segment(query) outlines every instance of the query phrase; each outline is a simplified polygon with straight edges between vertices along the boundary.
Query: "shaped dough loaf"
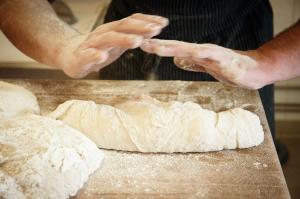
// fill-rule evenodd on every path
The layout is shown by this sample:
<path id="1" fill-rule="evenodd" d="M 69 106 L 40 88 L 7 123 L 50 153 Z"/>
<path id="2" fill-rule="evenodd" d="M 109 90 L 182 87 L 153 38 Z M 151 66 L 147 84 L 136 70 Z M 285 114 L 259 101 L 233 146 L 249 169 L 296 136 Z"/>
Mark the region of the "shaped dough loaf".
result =
<path id="1" fill-rule="evenodd" d="M 263 142 L 264 136 L 263 129 L 257 116 L 249 111 L 237 108 L 218 113 L 204 109 L 198 104 L 191 102 L 180 102 L 176 101 L 166 102 L 161 102 L 149 97 L 148 97 L 119 104 L 114 107 L 106 105 L 98 105 L 91 101 L 71 100 L 59 105 L 57 109 L 48 116 L 64 121 L 67 124 L 83 132 L 101 148 L 131 151 L 150 152 L 199 152 L 216 151 L 224 149 L 229 149 L 244 148 L 256 146 Z"/>

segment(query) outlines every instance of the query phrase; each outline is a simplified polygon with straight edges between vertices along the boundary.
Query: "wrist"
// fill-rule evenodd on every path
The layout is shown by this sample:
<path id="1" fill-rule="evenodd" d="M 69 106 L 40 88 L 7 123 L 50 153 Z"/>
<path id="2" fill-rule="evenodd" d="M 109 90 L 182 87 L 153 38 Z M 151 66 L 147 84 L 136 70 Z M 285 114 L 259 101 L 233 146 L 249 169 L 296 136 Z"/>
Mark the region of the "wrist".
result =
<path id="1" fill-rule="evenodd" d="M 266 85 L 269 84 L 284 80 L 286 79 L 285 76 L 282 65 L 284 65 L 281 60 L 284 60 L 284 54 L 278 53 L 278 51 L 274 50 L 274 49 L 264 45 L 256 50 L 256 51 L 259 55 L 258 64 L 259 62 L 260 69 L 265 75 Z"/>
<path id="2" fill-rule="evenodd" d="M 270 84 L 274 83 L 274 79 L 273 70 L 274 61 L 267 56 L 261 49 L 256 49 L 258 50 L 250 50 L 243 53 L 244 54 L 255 60 L 256 65 L 252 68 L 249 68 L 244 78 L 244 82 L 249 82 L 251 86 L 249 87 L 256 89 L 258 89 Z"/>
<path id="3" fill-rule="evenodd" d="M 52 64 L 58 68 L 62 70 L 63 70 L 70 65 L 72 65 L 71 61 L 73 56 L 74 56 L 74 52 L 80 45 L 85 38 L 84 36 L 79 33 L 75 34 L 73 34 L 66 37 L 61 41 L 53 51 L 52 56 Z"/>

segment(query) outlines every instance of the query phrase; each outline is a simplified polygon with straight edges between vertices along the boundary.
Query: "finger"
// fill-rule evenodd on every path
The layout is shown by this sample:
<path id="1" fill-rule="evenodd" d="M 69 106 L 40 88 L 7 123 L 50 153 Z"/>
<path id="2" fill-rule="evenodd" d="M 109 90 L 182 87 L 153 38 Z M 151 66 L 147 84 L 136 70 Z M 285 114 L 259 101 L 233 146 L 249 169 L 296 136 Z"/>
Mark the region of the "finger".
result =
<path id="1" fill-rule="evenodd" d="M 156 23 L 161 25 L 161 26 L 165 27 L 169 24 L 169 20 L 167 18 L 155 15 L 150 15 L 138 13 L 136 13 L 130 16 L 131 18 L 140 20 L 147 21 L 152 23 Z"/>
<path id="2" fill-rule="evenodd" d="M 222 76 L 228 76 L 228 73 L 231 73 L 235 71 L 229 70 L 229 71 L 224 67 L 221 65 L 219 61 L 212 60 L 207 58 L 196 58 L 196 59 L 192 57 L 191 60 L 191 61 L 200 65 L 204 68 L 205 72 L 210 73 L 208 74 L 213 74 L 213 76 L 217 76 L 215 75 Z"/>
<path id="3" fill-rule="evenodd" d="M 215 62 L 210 60 L 206 60 L 204 59 L 199 62 L 196 63 L 192 60 L 187 60 L 179 58 L 176 58 L 176 61 L 174 58 L 174 61 L 179 68 L 189 71 L 198 72 L 204 72 L 209 74 L 221 82 L 228 83 L 231 81 L 223 75 L 218 69 L 216 71 L 215 69 L 217 68 Z"/>
<path id="4" fill-rule="evenodd" d="M 146 39 L 143 43 L 140 48 L 149 53 L 153 53 L 162 56 L 173 57 L 171 56 L 180 57 L 193 57 L 202 59 L 206 58 L 206 59 L 227 61 L 225 62 L 231 61 L 233 55 L 233 51 L 213 44 L 197 44 L 179 41 L 173 40 Z"/>
<path id="5" fill-rule="evenodd" d="M 101 50 L 92 48 L 88 48 L 90 49 L 81 50 L 80 54 L 78 56 L 80 60 L 78 60 L 78 64 L 81 65 L 86 65 L 100 64 L 106 62 L 109 57 L 109 53 L 106 51 Z"/>
<path id="6" fill-rule="evenodd" d="M 205 68 L 201 65 L 198 63 L 194 63 L 188 60 L 180 58 L 175 57 L 174 60 L 174 62 L 177 67 L 187 71 L 200 72 L 206 72 Z"/>
<path id="7" fill-rule="evenodd" d="M 235 81 L 239 76 L 240 72 L 237 70 L 233 70 L 229 68 L 225 67 L 222 66 L 218 61 L 207 59 L 197 59 L 198 61 L 191 59 L 192 60 L 198 64 L 199 64 L 204 68 L 205 72 L 210 74 L 211 75 L 215 78 L 222 82 L 231 83 Z"/>
<path id="8" fill-rule="evenodd" d="M 103 52 L 96 49 L 87 49 L 83 50 L 76 50 L 73 56 L 74 57 L 70 62 L 70 63 L 66 65 L 63 69 L 65 73 L 69 76 L 73 78 L 81 78 L 87 75 L 92 67 L 93 65 L 101 63 L 106 61 L 108 56 L 107 52 Z"/>
<path id="9" fill-rule="evenodd" d="M 135 34 L 142 35 L 147 38 L 150 38 L 154 36 L 159 34 L 165 26 L 162 25 L 158 23 L 152 22 L 147 21 L 138 19 L 130 18 L 125 18 L 127 19 L 120 20 L 118 24 L 112 29 L 115 31 L 125 33 Z"/>
<path id="10" fill-rule="evenodd" d="M 217 45 L 211 44 L 198 44 L 198 48 L 195 52 L 194 50 L 192 57 L 196 59 L 202 59 L 204 58 L 216 61 L 220 63 L 228 64 L 232 61 L 234 57 L 239 56 L 233 50 L 222 47 Z M 222 66 L 224 65 L 219 65 Z"/>
<path id="11" fill-rule="evenodd" d="M 161 56 L 172 57 L 186 57 L 191 55 L 192 54 L 190 51 L 190 47 L 185 44 L 185 42 L 182 42 L 174 40 L 169 40 L 151 39 L 145 39 L 142 45 L 141 44 L 141 49 L 149 53 L 153 53 Z"/>
<path id="12" fill-rule="evenodd" d="M 100 26 L 90 34 L 95 35 L 97 35 L 111 31 L 113 31 L 125 33 L 142 35 L 143 37 L 148 38 L 152 37 L 160 33 L 165 26 L 159 23 L 148 21 L 137 19 L 130 17 L 128 17 L 121 20 L 108 23 Z"/>
<path id="13" fill-rule="evenodd" d="M 209 74 L 214 77 L 214 78 L 222 83 L 223 83 L 233 86 L 236 84 L 228 78 L 216 73 L 210 71 L 210 72 L 207 73 Z"/>
<path id="14" fill-rule="evenodd" d="M 66 71 L 68 75 L 74 78 L 81 78 L 85 76 L 90 73 L 91 68 L 95 65 L 101 64 L 101 63 L 105 62 L 108 58 L 108 53 L 104 51 L 102 51 L 95 49 L 90 48 L 90 49 L 81 50 L 77 52 L 76 51 L 75 57 L 76 55 L 76 60 L 72 61 L 74 62 L 74 65 L 68 67 L 67 71 Z"/>
<path id="15" fill-rule="evenodd" d="M 122 55 L 127 49 L 121 48 L 112 48 L 114 49 L 110 50 L 108 54 L 109 54 L 108 58 L 105 62 L 98 65 L 95 65 L 91 71 L 92 71 L 96 72 L 100 70 L 104 67 L 110 65 L 112 63 Z"/>
<path id="16" fill-rule="evenodd" d="M 143 37 L 138 35 L 115 32 L 112 31 L 90 38 L 81 45 L 81 48 L 91 48 L 104 49 L 108 50 L 114 47 L 122 48 L 131 49 L 139 47 L 142 43 L 143 41 Z"/>
<path id="17" fill-rule="evenodd" d="M 171 57 L 188 57 L 192 56 L 192 55 L 196 49 L 196 45 L 194 44 L 179 41 L 171 40 L 170 40 L 149 39 L 145 40 L 144 40 L 143 44 L 140 46 L 143 51 L 150 53 L 156 54 L 160 56 Z"/>

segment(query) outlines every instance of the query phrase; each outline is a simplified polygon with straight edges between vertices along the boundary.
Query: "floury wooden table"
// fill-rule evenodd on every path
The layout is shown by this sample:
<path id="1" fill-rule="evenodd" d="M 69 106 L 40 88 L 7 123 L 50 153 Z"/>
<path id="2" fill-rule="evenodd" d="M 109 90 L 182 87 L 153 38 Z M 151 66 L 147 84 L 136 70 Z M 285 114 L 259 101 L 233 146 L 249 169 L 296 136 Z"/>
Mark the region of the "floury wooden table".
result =
<path id="1" fill-rule="evenodd" d="M 71 80 L 57 81 L 51 80 L 17 80 L 7 79 L 5 81 L 23 86 L 32 91 L 37 96 L 43 115 L 55 109 L 58 104 L 70 99 L 92 100 L 99 103 L 112 105 L 142 94 L 147 94 L 163 101 L 171 100 L 188 101 L 194 101 L 211 110 L 220 111 L 235 107 L 242 107 L 258 114 L 264 127 L 265 139 L 263 143 L 257 147 L 239 150 L 228 150 L 217 152 L 203 153 L 147 154 L 107 150 L 103 150 L 105 154 L 105 159 L 101 168 L 91 175 L 90 179 L 74 198 L 90 199 L 101 198 L 227 198 L 290 198 L 286 183 L 276 153 L 259 96 L 256 91 L 247 90 L 225 86 L 219 83 L 170 81 L 115 81 Z"/>

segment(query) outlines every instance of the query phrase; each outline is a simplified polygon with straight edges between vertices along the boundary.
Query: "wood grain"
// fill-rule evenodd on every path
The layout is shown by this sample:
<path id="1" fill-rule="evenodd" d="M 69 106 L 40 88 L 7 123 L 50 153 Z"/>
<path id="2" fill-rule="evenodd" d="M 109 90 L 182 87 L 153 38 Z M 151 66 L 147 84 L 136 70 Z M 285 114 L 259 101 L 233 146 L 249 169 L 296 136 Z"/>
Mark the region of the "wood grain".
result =
<path id="1" fill-rule="evenodd" d="M 5 80 L 25 87 L 32 91 L 38 98 L 42 110 L 42 114 L 46 114 L 55 109 L 57 105 L 69 99 L 75 99 L 92 100 L 98 103 L 108 104 L 112 105 L 142 94 L 147 94 L 164 101 L 170 100 L 191 101 L 199 103 L 206 108 L 218 111 L 241 106 L 258 114 L 262 122 L 265 133 L 265 141 L 257 147 L 240 150 L 228 150 L 217 152 L 203 153 L 147 154 L 104 150 L 105 158 L 102 168 L 95 172 L 84 187 L 74 198 L 90 199 L 99 198 L 217 198 L 290 198 L 286 184 L 276 153 L 258 93 L 253 91 L 225 86 L 219 83 L 205 82 L 159 81 L 104 81 L 82 80 Z"/>

